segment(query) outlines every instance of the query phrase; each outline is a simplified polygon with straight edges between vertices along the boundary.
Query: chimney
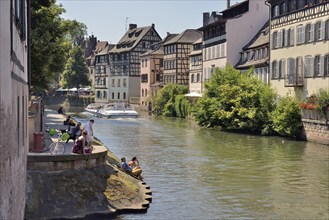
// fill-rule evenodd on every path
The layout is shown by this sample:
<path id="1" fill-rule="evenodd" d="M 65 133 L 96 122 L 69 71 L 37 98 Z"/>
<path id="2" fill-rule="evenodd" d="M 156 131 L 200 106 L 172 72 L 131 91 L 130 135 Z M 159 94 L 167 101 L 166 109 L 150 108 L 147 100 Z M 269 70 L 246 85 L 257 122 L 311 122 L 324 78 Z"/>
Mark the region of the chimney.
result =
<path id="1" fill-rule="evenodd" d="M 152 28 L 154 29 L 155 28 L 155 24 L 153 22 L 152 24 Z"/>
<path id="2" fill-rule="evenodd" d="M 203 15 L 203 26 L 206 26 L 208 24 L 209 20 L 209 12 L 204 12 Z"/>
<path id="3" fill-rule="evenodd" d="M 227 0 L 227 9 L 230 8 L 230 0 Z"/>
<path id="4" fill-rule="evenodd" d="M 137 24 L 129 24 L 129 30 L 131 30 L 137 28 Z"/>

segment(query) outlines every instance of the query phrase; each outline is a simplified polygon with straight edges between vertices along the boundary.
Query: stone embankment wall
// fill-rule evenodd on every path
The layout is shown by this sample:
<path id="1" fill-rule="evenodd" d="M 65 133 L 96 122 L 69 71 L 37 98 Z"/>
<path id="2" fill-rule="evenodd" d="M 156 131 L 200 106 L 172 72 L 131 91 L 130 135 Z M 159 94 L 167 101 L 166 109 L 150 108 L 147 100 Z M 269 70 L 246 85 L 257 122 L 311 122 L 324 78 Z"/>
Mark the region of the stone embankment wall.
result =
<path id="1" fill-rule="evenodd" d="M 37 156 L 29 156 L 28 161 L 27 188 L 27 195 L 25 213 L 25 219 L 60 219 L 87 218 L 92 219 L 98 216 L 105 216 L 107 217 L 126 212 L 146 212 L 152 199 L 149 187 L 142 182 L 128 175 L 117 169 L 119 163 L 117 159 L 113 159 L 113 155 L 109 152 L 101 152 L 97 154 L 87 155 Z"/>
<path id="2" fill-rule="evenodd" d="M 303 125 L 304 129 L 303 134 L 305 140 L 322 144 L 329 145 L 329 121 L 321 120 L 315 120 L 307 119 L 303 119 Z"/>

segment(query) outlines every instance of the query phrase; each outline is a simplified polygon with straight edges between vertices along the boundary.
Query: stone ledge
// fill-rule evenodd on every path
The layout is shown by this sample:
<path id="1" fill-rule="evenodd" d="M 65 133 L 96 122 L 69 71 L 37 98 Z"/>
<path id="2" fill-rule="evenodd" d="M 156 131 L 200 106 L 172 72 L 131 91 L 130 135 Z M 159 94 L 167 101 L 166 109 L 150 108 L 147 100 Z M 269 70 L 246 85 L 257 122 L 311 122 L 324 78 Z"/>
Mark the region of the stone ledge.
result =
<path id="1" fill-rule="evenodd" d="M 32 171 L 54 171 L 71 170 L 85 168 L 89 168 L 97 166 L 106 163 L 107 150 L 104 146 L 104 150 L 98 151 L 94 153 L 85 155 L 75 154 L 53 155 L 47 154 L 29 154 L 27 160 L 27 169 Z"/>

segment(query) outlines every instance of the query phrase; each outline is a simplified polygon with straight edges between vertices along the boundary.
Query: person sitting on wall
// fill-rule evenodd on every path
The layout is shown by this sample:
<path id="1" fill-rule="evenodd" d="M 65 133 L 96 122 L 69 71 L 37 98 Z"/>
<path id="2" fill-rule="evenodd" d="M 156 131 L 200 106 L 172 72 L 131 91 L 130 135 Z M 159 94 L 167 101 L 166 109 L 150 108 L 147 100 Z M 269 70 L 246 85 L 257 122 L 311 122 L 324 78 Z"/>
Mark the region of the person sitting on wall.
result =
<path id="1" fill-rule="evenodd" d="M 134 156 L 130 162 L 128 164 L 132 170 L 132 175 L 141 180 L 143 180 L 143 177 L 141 176 L 142 170 L 140 166 L 139 165 L 139 160 L 138 162 L 137 157 Z"/>
<path id="2" fill-rule="evenodd" d="M 62 106 L 60 106 L 58 110 L 58 114 L 64 114 L 64 111 Z"/>
<path id="3" fill-rule="evenodd" d="M 85 151 L 85 149 L 87 145 L 86 139 L 87 133 L 87 131 L 83 131 L 82 134 L 77 140 L 74 144 L 72 148 L 72 153 L 81 154 L 86 154 Z"/>
<path id="4" fill-rule="evenodd" d="M 130 174 L 132 174 L 132 170 L 130 166 L 126 163 L 126 159 L 127 158 L 123 157 L 121 159 L 122 164 L 121 162 L 121 170 Z"/>
<path id="5" fill-rule="evenodd" d="M 66 141 L 67 144 L 68 142 L 71 138 L 74 142 L 76 139 L 76 138 L 80 136 L 82 131 L 81 126 L 81 122 L 78 122 L 76 126 L 75 127 L 71 127 L 69 131 L 67 132 L 71 135 L 70 136 Z"/>
<path id="6" fill-rule="evenodd" d="M 67 116 L 67 118 L 64 122 L 64 125 L 75 126 L 75 124 L 73 120 L 72 121 L 71 116 Z"/>

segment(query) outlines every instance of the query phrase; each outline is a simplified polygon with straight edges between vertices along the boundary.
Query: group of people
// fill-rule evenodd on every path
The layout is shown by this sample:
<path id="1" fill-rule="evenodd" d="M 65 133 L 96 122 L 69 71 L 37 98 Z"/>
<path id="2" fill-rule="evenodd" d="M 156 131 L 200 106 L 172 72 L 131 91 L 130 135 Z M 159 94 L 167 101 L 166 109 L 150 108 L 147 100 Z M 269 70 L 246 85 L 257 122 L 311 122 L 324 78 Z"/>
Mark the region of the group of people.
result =
<path id="1" fill-rule="evenodd" d="M 123 171 L 141 180 L 143 180 L 143 178 L 141 174 L 142 172 L 142 170 L 137 159 L 138 158 L 134 156 L 129 163 L 126 162 L 126 158 L 124 157 L 121 158 L 121 167 L 122 171 Z"/>
<path id="2" fill-rule="evenodd" d="M 72 148 L 72 152 L 74 153 L 81 154 L 85 154 L 92 153 L 93 149 L 93 144 L 94 140 L 93 133 L 93 127 L 94 121 L 95 120 L 91 119 L 84 125 L 83 129 L 81 129 L 81 124 L 79 121 L 75 128 L 73 128 L 72 133 L 73 131 L 76 137 L 77 135 L 77 133 L 81 131 L 82 131 L 82 134 L 76 139 Z"/>

